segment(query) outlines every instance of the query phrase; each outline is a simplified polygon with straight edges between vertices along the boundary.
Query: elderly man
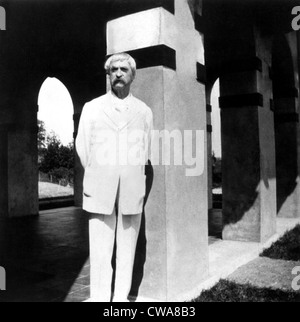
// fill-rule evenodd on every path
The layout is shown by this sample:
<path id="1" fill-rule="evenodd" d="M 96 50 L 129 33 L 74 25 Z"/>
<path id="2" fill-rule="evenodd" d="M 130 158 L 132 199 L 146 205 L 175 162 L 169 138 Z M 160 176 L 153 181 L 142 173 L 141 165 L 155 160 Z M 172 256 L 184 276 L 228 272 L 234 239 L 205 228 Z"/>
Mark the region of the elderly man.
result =
<path id="1" fill-rule="evenodd" d="M 107 302 L 111 300 L 111 291 L 113 271 L 111 263 L 114 246 L 116 240 L 116 267 L 115 284 L 113 300 L 117 302 L 127 302 L 131 286 L 133 269 L 137 240 L 140 228 L 145 194 L 145 165 L 148 160 L 148 150 L 153 118 L 151 109 L 145 104 L 130 93 L 130 88 L 136 73 L 136 64 L 133 58 L 127 54 L 123 53 L 109 57 L 105 64 L 106 71 L 109 76 L 112 90 L 106 94 L 86 104 L 82 112 L 76 144 L 77 152 L 85 170 L 84 181 L 83 209 L 90 213 L 89 229 L 90 239 L 91 291 L 91 301 Z"/>

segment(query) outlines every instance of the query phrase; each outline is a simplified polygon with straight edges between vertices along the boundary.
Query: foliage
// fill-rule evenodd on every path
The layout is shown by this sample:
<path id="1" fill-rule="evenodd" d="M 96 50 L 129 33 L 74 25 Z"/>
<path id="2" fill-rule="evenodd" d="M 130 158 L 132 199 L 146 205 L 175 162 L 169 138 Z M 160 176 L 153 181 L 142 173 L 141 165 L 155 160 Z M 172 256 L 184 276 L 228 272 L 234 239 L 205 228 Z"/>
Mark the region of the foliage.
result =
<path id="1" fill-rule="evenodd" d="M 42 151 L 42 149 L 46 148 L 46 134 L 45 123 L 43 121 L 39 120 L 38 121 L 38 150 L 41 151 Z"/>
<path id="2" fill-rule="evenodd" d="M 74 153 L 74 147 L 71 143 L 67 146 L 63 146 L 58 136 L 53 131 L 47 136 L 44 125 L 43 121 L 39 121 L 38 147 L 39 157 L 39 171 L 43 173 L 48 174 L 54 177 L 54 181 L 58 181 L 64 185 L 66 185 L 69 183 L 73 183 Z"/>
<path id="3" fill-rule="evenodd" d="M 213 180 L 213 188 L 217 188 L 222 187 L 222 159 L 220 158 L 216 158 L 214 152 L 212 156 Z"/>
<path id="4" fill-rule="evenodd" d="M 50 171 L 52 172 L 48 173 L 53 177 L 55 178 L 55 180 L 59 182 L 61 186 L 66 186 L 70 183 L 73 184 L 74 171 L 73 169 L 69 169 L 62 167 Z"/>
<path id="5" fill-rule="evenodd" d="M 243 285 L 232 282 L 226 280 L 222 280 L 209 290 L 205 291 L 196 299 L 191 302 L 300 302 L 300 294 L 296 292 L 292 291 L 288 292 L 280 290 L 276 290 L 265 288 L 258 288 L 249 284 Z"/>
<path id="6" fill-rule="evenodd" d="M 281 238 L 276 242 L 271 245 L 271 247 L 263 251 L 261 255 L 263 257 L 268 257 L 274 259 L 278 259 L 296 261 L 300 261 L 300 225 L 297 225 L 294 229 L 289 231 Z"/>

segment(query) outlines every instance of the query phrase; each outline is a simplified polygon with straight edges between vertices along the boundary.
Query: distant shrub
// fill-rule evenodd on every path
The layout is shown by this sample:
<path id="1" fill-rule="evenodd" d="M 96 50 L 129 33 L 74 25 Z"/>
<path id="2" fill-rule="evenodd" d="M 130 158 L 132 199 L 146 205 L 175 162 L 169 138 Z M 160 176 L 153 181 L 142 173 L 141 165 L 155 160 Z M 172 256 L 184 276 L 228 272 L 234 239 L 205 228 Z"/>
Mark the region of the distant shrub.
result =
<path id="1" fill-rule="evenodd" d="M 74 181 L 74 147 L 71 143 L 67 146 L 63 146 L 58 136 L 53 132 L 48 135 L 45 134 L 44 125 L 41 121 L 39 124 L 39 144 L 38 148 L 39 154 L 39 161 L 40 181 L 48 182 L 57 183 L 63 186 L 73 185 Z"/>
<path id="2" fill-rule="evenodd" d="M 68 186 L 70 183 L 72 186 L 74 179 L 73 181 L 74 173 L 73 169 L 69 169 L 62 167 L 50 171 L 50 173 L 49 173 L 52 178 L 52 182 L 54 182 L 58 183 L 63 186 Z"/>
<path id="3" fill-rule="evenodd" d="M 222 161 L 220 158 L 216 158 L 213 154 L 212 160 L 213 182 L 213 188 L 217 188 L 222 187 Z"/>

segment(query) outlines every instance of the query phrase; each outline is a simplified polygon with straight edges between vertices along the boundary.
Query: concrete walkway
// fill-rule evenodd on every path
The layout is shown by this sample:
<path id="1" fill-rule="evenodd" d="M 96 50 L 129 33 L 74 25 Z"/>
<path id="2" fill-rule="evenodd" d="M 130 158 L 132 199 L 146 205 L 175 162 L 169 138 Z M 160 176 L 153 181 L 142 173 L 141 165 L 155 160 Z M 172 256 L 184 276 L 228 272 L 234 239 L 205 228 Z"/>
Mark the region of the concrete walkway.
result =
<path id="1" fill-rule="evenodd" d="M 259 271 L 258 267 L 261 263 L 259 260 L 259 256 L 264 249 L 268 248 L 288 231 L 294 228 L 298 224 L 300 224 L 300 218 L 293 219 L 281 218 L 277 218 L 277 233 L 265 243 L 236 242 L 232 241 L 226 241 L 218 239 L 210 238 L 209 253 L 210 260 L 209 263 L 209 278 L 199 285 L 193 290 L 187 294 L 183 294 L 178 297 L 177 301 L 189 301 L 198 297 L 202 291 L 209 289 L 219 282 L 220 279 L 226 279 L 234 273 L 240 268 L 246 265 L 242 270 L 246 271 L 248 262 L 252 270 L 254 276 L 255 274 L 255 269 Z M 281 271 L 281 267 L 278 267 L 278 274 L 282 274 L 284 276 L 280 280 L 285 279 L 286 271 L 290 269 L 290 264 L 285 269 Z M 289 271 L 289 277 L 286 281 L 286 285 L 290 283 L 291 274 Z M 242 276 L 242 271 L 235 276 Z M 277 278 L 273 276 L 273 280 Z M 291 266 L 295 264 L 292 262 Z"/>
<path id="2" fill-rule="evenodd" d="M 88 233 L 88 216 L 80 209 L 73 207 L 40 212 L 41 216 L 0 221 L 0 265 L 6 269 L 6 291 L 0 292 L 0 302 L 80 302 L 89 298 L 89 256 Z"/>
<path id="3" fill-rule="evenodd" d="M 0 293 L 0 302 L 81 302 L 89 299 L 89 268 L 88 227 L 88 216 L 80 209 L 72 207 L 60 209 L 43 211 L 39 217 L 9 220 L 0 222 L 0 265 L 6 269 L 7 279 L 7 291 Z M 209 278 L 203 283 L 187 294 L 181 294 L 177 300 L 181 302 L 191 300 L 199 296 L 202 291 L 213 286 L 222 278 L 234 278 L 246 281 L 250 276 L 252 282 L 263 283 L 259 276 L 261 270 L 268 271 L 273 264 L 269 261 L 265 262 L 257 259 L 262 250 L 268 247 L 288 230 L 300 223 L 300 219 L 278 219 L 277 226 L 277 234 L 265 244 L 223 241 L 218 239 L 210 238 L 209 247 L 210 263 Z M 266 283 L 272 286 L 281 285 L 288 287 L 291 279 L 290 270 L 296 263 L 282 263 L 283 267 L 279 266 L 275 269 Z M 137 302 L 155 302 L 154 299 L 137 298 Z M 288 279 L 278 278 L 277 273 L 285 276 L 289 275 Z"/>

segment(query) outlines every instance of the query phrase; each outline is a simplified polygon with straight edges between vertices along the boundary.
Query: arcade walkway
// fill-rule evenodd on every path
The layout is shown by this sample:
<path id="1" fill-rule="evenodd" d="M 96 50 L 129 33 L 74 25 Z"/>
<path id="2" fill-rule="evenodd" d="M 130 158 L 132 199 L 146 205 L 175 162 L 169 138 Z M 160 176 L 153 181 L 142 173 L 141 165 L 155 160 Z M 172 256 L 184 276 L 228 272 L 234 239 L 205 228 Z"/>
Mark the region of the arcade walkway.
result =
<path id="1" fill-rule="evenodd" d="M 0 302 L 10 301 L 25 302 L 60 302 L 64 301 L 71 302 L 78 302 L 86 300 L 89 296 L 88 230 L 88 217 L 78 208 L 66 208 L 48 211 L 43 211 L 39 217 L 0 222 L 0 265 L 6 269 L 7 281 L 7 291 L 0 293 Z"/>
<path id="2" fill-rule="evenodd" d="M 7 279 L 7 291 L 0 291 L 0 302 L 79 302 L 86 301 L 89 296 L 88 218 L 81 209 L 73 207 L 53 210 L 42 211 L 39 217 L 23 219 L 16 219 L 9 221 L 0 221 L 0 265 L 6 269 Z M 296 219 L 281 219 L 277 219 L 277 234 L 265 244 L 226 241 L 210 238 L 209 252 L 210 256 L 210 277 L 202 285 L 198 285 L 191 293 L 183 298 L 179 296 L 178 301 L 183 301 L 197 297 L 202 290 L 212 287 L 221 278 L 225 278 L 234 272 L 239 267 L 249 262 L 257 257 L 263 248 L 268 246 L 282 236 L 287 229 L 291 229 L 300 222 L 300 218 Z"/>

